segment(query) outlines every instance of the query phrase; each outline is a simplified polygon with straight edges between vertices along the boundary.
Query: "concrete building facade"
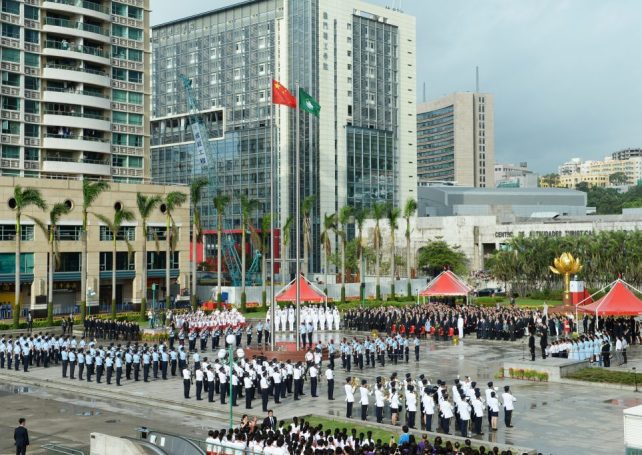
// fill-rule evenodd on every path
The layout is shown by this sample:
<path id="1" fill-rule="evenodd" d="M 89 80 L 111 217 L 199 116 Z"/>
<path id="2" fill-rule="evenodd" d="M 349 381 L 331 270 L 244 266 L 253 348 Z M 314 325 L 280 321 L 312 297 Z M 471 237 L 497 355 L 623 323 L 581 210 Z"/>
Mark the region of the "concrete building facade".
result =
<path id="1" fill-rule="evenodd" d="M 533 188 L 537 187 L 539 178 L 537 174 L 527 168 L 528 166 L 526 162 L 522 162 L 517 165 L 513 164 L 495 164 L 494 170 L 495 187 L 521 188 Z"/>
<path id="2" fill-rule="evenodd" d="M 132 183 L 143 182 L 149 174 L 149 162 L 146 152 L 149 148 L 149 118 L 151 83 L 149 71 L 151 61 L 149 27 L 150 0 L 87 0 L 83 1 L 33 0 L 28 1 L 2 0 L 1 63 L 2 78 L 0 114 L 2 123 L 0 175 L 53 179 L 90 177 Z"/>
<path id="3" fill-rule="evenodd" d="M 629 185 L 636 185 L 642 183 L 642 156 L 635 156 L 635 150 L 630 150 L 626 151 L 614 152 L 613 157 L 608 156 L 601 160 L 592 160 L 582 161 L 576 158 L 560 166 L 560 187 L 572 188 L 576 187 L 579 183 L 584 182 L 591 186 L 598 186 L 603 187 Z M 613 180 L 613 174 L 623 174 L 624 180 Z M 615 156 L 623 157 L 616 160 Z"/>
<path id="4" fill-rule="evenodd" d="M 71 313 L 82 299 L 80 281 L 81 268 L 82 182 L 74 180 L 21 179 L 0 176 L 0 270 L 0 306 L 6 306 L 14 303 L 15 233 L 15 211 L 9 207 L 15 185 L 39 189 L 50 209 L 55 203 L 63 202 L 72 208 L 70 213 L 62 217 L 57 231 L 59 258 L 54 275 L 53 298 L 55 314 Z M 165 296 L 165 252 L 166 218 L 160 207 L 153 212 L 147 223 L 149 232 L 143 233 L 136 203 L 137 193 L 162 196 L 182 188 L 154 185 L 112 183 L 109 191 L 102 193 L 90 209 L 92 213 L 100 213 L 111 219 L 116 208 L 120 207 L 132 211 L 136 216 L 136 221 L 124 223 L 117 238 L 127 239 L 131 245 L 131 254 L 125 241 L 117 241 L 117 303 L 140 303 L 142 295 L 142 260 L 148 261 L 148 291 L 152 283 L 158 283 L 160 291 L 155 294 L 157 300 Z M 49 220 L 48 212 L 30 206 L 22 215 L 21 270 L 22 302 L 28 309 L 45 311 L 48 281 L 48 239 L 31 217 L 37 218 L 47 224 Z M 111 233 L 102 222 L 90 213 L 88 232 L 88 274 L 87 289 L 97 293 L 88 300 L 93 303 L 92 311 L 96 311 L 98 305 L 109 305 L 111 301 L 112 259 L 113 243 Z M 178 230 L 178 238 L 171 262 L 171 277 L 182 288 L 189 288 L 190 260 L 190 243 L 189 200 L 171 213 Z M 147 250 L 147 259 L 142 256 L 143 242 Z M 152 294 L 149 290 L 148 300 L 151 306 Z M 188 197 L 189 189 L 183 188 Z"/>
<path id="5" fill-rule="evenodd" d="M 487 93 L 461 93 L 453 94 L 427 103 L 419 104 L 417 108 L 417 174 L 419 182 L 442 181 L 455 181 L 458 185 L 480 187 L 494 187 L 494 96 Z"/>
<path id="6" fill-rule="evenodd" d="M 336 213 L 342 206 L 368 207 L 381 200 L 400 206 L 416 193 L 415 18 L 398 11 L 355 0 L 253 0 L 153 27 L 153 49 L 154 99 L 152 129 L 152 172 L 154 181 L 161 183 L 188 183 L 195 175 L 206 174 L 211 182 L 204 194 L 201 212 L 205 229 L 216 227 L 216 212 L 211 200 L 218 191 L 232 195 L 232 202 L 225 215 L 225 229 L 238 229 L 241 219 L 240 196 L 258 200 L 261 207 L 252 215 L 257 226 L 269 211 L 271 182 L 276 186 L 276 226 L 283 226 L 295 209 L 295 137 L 296 111 L 285 107 L 274 107 L 271 102 L 271 83 L 274 78 L 294 93 L 298 84 L 319 102 L 321 110 L 319 118 L 303 113 L 299 116 L 301 161 L 301 198 L 315 196 L 311 217 L 312 245 L 318 245 L 324 214 Z M 178 74 L 191 78 L 194 95 L 200 105 L 199 115 L 209 131 L 210 154 L 208 166 L 196 165 L 192 132 L 189 127 L 187 99 Z M 309 271 L 319 271 L 322 265 L 318 250 L 314 247 Z M 277 171 L 271 174 L 272 161 Z"/>

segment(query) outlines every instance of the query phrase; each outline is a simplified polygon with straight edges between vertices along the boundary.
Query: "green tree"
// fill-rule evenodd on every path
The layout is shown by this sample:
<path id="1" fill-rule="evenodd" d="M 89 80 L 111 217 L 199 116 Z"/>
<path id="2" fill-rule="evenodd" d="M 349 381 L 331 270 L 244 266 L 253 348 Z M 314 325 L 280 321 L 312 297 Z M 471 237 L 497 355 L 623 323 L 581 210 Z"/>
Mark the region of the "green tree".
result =
<path id="1" fill-rule="evenodd" d="M 48 280 L 47 287 L 48 294 L 47 313 L 47 325 L 53 326 L 53 281 L 54 271 L 59 258 L 58 245 L 59 238 L 58 229 L 58 223 L 61 217 L 69 213 L 71 209 L 66 203 L 56 203 L 49 212 L 49 225 L 34 217 L 30 217 L 39 227 L 48 240 L 49 248 Z"/>
<path id="2" fill-rule="evenodd" d="M 142 259 L 141 282 L 141 295 L 140 318 L 145 320 L 147 309 L 147 263 L 147 249 L 148 229 L 147 222 L 152 213 L 158 206 L 161 202 L 161 197 L 157 195 L 155 196 L 148 196 L 138 192 L 136 201 L 138 212 L 142 225 Z"/>
<path id="3" fill-rule="evenodd" d="M 375 226 L 373 234 L 373 245 L 375 252 L 375 265 L 376 287 L 376 299 L 381 301 L 380 280 L 380 269 L 382 240 L 382 236 L 380 226 L 380 222 L 386 215 L 388 207 L 386 203 L 375 203 L 372 208 L 371 214 L 375 222 Z"/>
<path id="4" fill-rule="evenodd" d="M 338 225 L 335 231 L 341 240 L 341 266 L 340 264 L 341 272 L 341 302 L 345 302 L 346 267 L 345 263 L 347 236 L 347 228 L 352 218 L 353 210 L 351 206 L 345 206 L 340 209 L 337 219 Z"/>
<path id="5" fill-rule="evenodd" d="M 609 175 L 609 183 L 612 185 L 618 186 L 620 185 L 624 185 L 628 183 L 628 178 L 626 174 L 626 173 L 619 171 L 621 172 L 616 172 Z"/>
<path id="6" fill-rule="evenodd" d="M 464 274 L 466 271 L 466 258 L 464 253 L 460 251 L 459 246 L 452 247 L 442 240 L 436 240 L 429 243 L 419 250 L 418 261 L 419 267 L 427 272 L 431 275 L 435 275 L 447 268 L 458 274 Z"/>
<path id="7" fill-rule="evenodd" d="M 363 240 L 363 230 L 365 221 L 369 215 L 369 210 L 365 208 L 359 208 L 354 210 L 354 214 L 353 214 L 356 227 L 358 232 L 357 241 L 357 255 L 359 272 L 360 286 L 360 291 L 362 298 L 364 293 L 365 285 L 364 279 L 365 277 L 365 270 L 363 266 L 363 247 L 364 249 Z"/>
<path id="8" fill-rule="evenodd" d="M 88 214 L 93 204 L 102 192 L 109 191 L 110 185 L 104 181 L 98 181 L 94 182 L 87 180 L 83 180 L 82 193 L 83 193 L 82 216 L 82 223 L 81 238 L 82 242 L 81 263 L 81 299 L 80 312 L 81 320 L 84 321 L 86 313 L 87 285 L 87 278 L 88 244 Z"/>
<path id="9" fill-rule="evenodd" d="M 323 227 L 321 234 L 321 245 L 324 256 L 325 266 L 324 270 L 325 274 L 325 280 L 324 282 L 326 287 L 325 292 L 327 295 L 328 272 L 329 262 L 329 258 L 332 253 L 332 248 L 331 237 L 332 233 L 336 231 L 337 225 L 337 218 L 336 214 L 324 214 Z"/>
<path id="10" fill-rule="evenodd" d="M 559 187 L 560 185 L 560 178 L 559 174 L 555 173 L 550 173 L 545 175 L 540 178 L 540 182 L 542 186 L 551 187 Z"/>
<path id="11" fill-rule="evenodd" d="M 259 201 L 255 199 L 248 199 L 245 195 L 241 195 L 240 203 L 241 205 L 241 221 L 242 241 L 241 248 L 242 258 L 241 256 L 242 264 L 241 271 L 242 275 L 241 280 L 242 291 L 241 296 L 241 306 L 243 310 L 245 310 L 246 304 L 246 252 L 247 248 L 246 239 L 246 231 L 252 226 L 251 219 L 253 212 L 258 209 Z"/>
<path id="12" fill-rule="evenodd" d="M 201 221 L 201 216 L 199 207 L 201 200 L 203 188 L 208 185 L 208 179 L 204 177 L 200 177 L 193 180 L 190 185 L 190 198 L 192 213 L 192 254 L 191 269 L 192 275 L 190 296 L 191 294 L 191 305 L 193 310 L 196 310 L 198 303 L 197 292 L 197 243 L 202 237 L 201 232 L 202 228 Z"/>
<path id="13" fill-rule="evenodd" d="M 390 238 L 391 242 L 390 257 L 390 266 L 391 288 L 391 295 L 393 299 L 395 295 L 396 262 L 395 264 L 395 233 L 398 228 L 398 222 L 401 212 L 397 207 L 389 206 L 387 214 L 388 222 L 390 229 Z"/>
<path id="14" fill-rule="evenodd" d="M 312 246 L 312 212 L 315 202 L 315 196 L 306 196 L 302 203 L 303 229 L 303 254 L 304 252 L 303 261 L 303 271 L 306 275 L 309 271 L 309 252 Z"/>
<path id="15" fill-rule="evenodd" d="M 16 220 L 15 223 L 15 270 L 14 285 L 15 289 L 14 298 L 15 298 L 13 316 L 14 328 L 18 329 L 20 316 L 21 304 L 21 267 L 22 263 L 21 258 L 21 217 L 23 213 L 28 207 L 33 206 L 39 208 L 43 211 L 47 209 L 47 205 L 38 189 L 28 188 L 22 188 L 19 184 L 14 187 L 13 197 L 10 200 L 10 205 L 15 211 Z"/>
<path id="16" fill-rule="evenodd" d="M 408 198 L 404 207 L 403 216 L 406 222 L 405 238 L 406 240 L 406 252 L 407 284 L 407 294 L 409 298 L 412 294 L 412 288 L 411 284 L 412 272 L 411 249 L 411 239 L 410 220 L 415 214 L 418 208 L 416 200 L 412 198 Z"/>
<path id="17" fill-rule="evenodd" d="M 217 302 L 222 302 L 222 296 L 221 289 L 222 283 L 222 241 L 223 221 L 226 208 L 230 201 L 230 195 L 219 192 L 212 200 L 217 212 Z"/>
<path id="18" fill-rule="evenodd" d="M 160 205 L 161 211 L 165 214 L 166 222 L 166 249 L 165 254 L 166 261 L 165 282 L 166 286 L 165 303 L 165 308 L 169 310 L 171 302 L 171 268 L 172 258 L 178 238 L 177 229 L 173 218 L 172 213 L 186 202 L 188 197 L 185 193 L 178 191 L 168 192 Z"/>
<path id="19" fill-rule="evenodd" d="M 94 214 L 101 222 L 105 224 L 111 234 L 112 240 L 112 281 L 111 285 L 112 289 L 111 296 L 111 315 L 112 319 L 116 319 L 116 311 L 117 307 L 116 296 L 117 245 L 118 235 L 124 222 L 130 222 L 136 219 L 133 212 L 123 208 L 119 210 L 115 210 L 113 220 L 101 214 Z M 123 238 L 127 246 L 128 254 L 131 252 L 131 245 L 125 235 Z"/>
<path id="20" fill-rule="evenodd" d="M 614 188 L 592 187 L 587 190 L 587 205 L 591 207 L 596 207 L 596 214 L 617 214 L 621 213 L 624 197 Z"/>
<path id="21" fill-rule="evenodd" d="M 261 223 L 260 246 L 261 259 L 262 287 L 262 304 L 265 308 L 267 305 L 267 273 L 269 269 L 267 265 L 267 257 L 271 252 L 270 243 L 272 238 L 271 223 L 271 217 L 269 213 L 263 216 Z M 274 267 L 272 256 L 270 262 L 270 267 Z"/>

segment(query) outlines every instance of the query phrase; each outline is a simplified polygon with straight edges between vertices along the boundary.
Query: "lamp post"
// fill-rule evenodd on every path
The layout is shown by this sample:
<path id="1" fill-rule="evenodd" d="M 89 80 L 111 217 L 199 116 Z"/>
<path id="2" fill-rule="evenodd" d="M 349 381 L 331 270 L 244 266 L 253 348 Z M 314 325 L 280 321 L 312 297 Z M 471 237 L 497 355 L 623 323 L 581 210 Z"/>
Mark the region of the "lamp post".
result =
<path id="1" fill-rule="evenodd" d="M 234 359 L 234 346 L 236 342 L 236 338 L 234 334 L 231 333 L 226 336 L 225 340 L 227 345 L 227 350 L 229 370 L 229 410 L 230 420 L 229 427 L 233 428 L 233 376 L 234 372 L 233 369 L 235 364 Z M 236 356 L 240 361 L 244 356 L 244 350 L 240 348 L 236 352 Z M 225 349 L 220 349 L 218 355 L 222 362 L 226 354 Z"/>
<path id="2" fill-rule="evenodd" d="M 152 283 L 152 327 L 150 328 L 154 328 L 155 324 L 156 312 L 155 306 L 156 302 L 155 295 L 156 295 L 157 285 L 156 283 Z"/>
<path id="3" fill-rule="evenodd" d="M 632 367 L 634 377 L 635 387 L 635 392 L 638 392 L 637 376 L 636 367 Z"/>

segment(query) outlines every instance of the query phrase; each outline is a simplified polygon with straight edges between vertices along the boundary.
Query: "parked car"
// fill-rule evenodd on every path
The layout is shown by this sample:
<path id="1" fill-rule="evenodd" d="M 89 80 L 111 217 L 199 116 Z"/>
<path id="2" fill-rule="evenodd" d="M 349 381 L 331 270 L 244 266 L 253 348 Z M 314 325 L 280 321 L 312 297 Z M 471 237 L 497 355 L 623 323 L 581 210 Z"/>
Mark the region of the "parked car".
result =
<path id="1" fill-rule="evenodd" d="M 500 296 L 506 296 L 505 291 L 504 291 L 500 288 L 484 288 L 477 291 L 477 296 L 479 297 Z"/>

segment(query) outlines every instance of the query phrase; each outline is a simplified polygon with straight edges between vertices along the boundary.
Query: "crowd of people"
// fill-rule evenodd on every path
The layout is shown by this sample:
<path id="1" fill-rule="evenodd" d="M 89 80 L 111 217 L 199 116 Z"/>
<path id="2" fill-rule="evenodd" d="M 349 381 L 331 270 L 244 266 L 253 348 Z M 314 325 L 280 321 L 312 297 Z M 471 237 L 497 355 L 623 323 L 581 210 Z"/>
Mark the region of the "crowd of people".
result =
<path id="1" fill-rule="evenodd" d="M 339 310 L 334 306 L 309 305 L 301 307 L 300 324 L 305 324 L 306 330 L 311 323 L 313 331 L 326 331 L 339 330 L 341 317 Z M 274 320 L 275 331 L 292 332 L 297 330 L 295 306 L 291 305 L 287 308 L 276 308 Z M 266 321 L 269 325 L 269 319 L 270 315 L 268 314 Z"/>
<path id="2" fill-rule="evenodd" d="M 140 339 L 140 327 L 138 323 L 127 321 L 120 321 L 109 319 L 104 319 L 96 317 L 87 317 L 83 323 L 84 329 L 84 336 L 87 338 L 93 338 L 111 340 L 136 341 Z"/>
<path id="3" fill-rule="evenodd" d="M 387 439 L 375 438 L 372 431 L 361 432 L 343 427 L 324 428 L 322 424 L 315 425 L 304 419 L 295 417 L 289 422 L 279 421 L 270 409 L 266 418 L 262 420 L 243 415 L 239 427 L 232 429 L 209 430 L 206 441 L 206 450 L 208 455 L 216 455 L 226 453 L 233 453 L 257 455 L 287 455 L 291 454 L 314 455 L 483 455 L 513 455 L 511 450 L 501 451 L 496 447 L 486 449 L 486 446 L 473 447 L 470 439 L 465 439 L 462 443 L 443 440 L 441 436 L 437 436 L 431 441 L 426 433 L 416 438 L 405 425 L 402 434 L 398 437 L 391 436 Z"/>

